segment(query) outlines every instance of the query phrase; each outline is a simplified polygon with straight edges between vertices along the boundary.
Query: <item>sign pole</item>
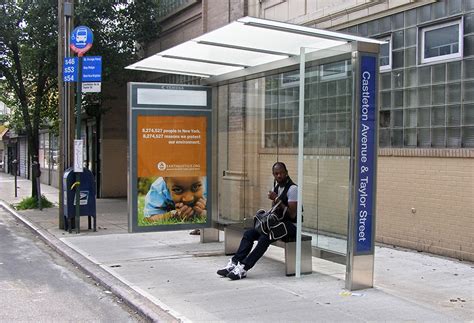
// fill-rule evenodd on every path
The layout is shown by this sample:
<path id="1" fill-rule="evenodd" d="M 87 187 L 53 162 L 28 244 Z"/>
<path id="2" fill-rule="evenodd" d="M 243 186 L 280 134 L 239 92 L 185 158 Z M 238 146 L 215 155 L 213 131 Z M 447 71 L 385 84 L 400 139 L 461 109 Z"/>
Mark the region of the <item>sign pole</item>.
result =
<path id="1" fill-rule="evenodd" d="M 76 140 L 81 140 L 81 116 L 82 86 L 81 82 L 82 74 L 82 55 L 80 52 L 78 55 L 78 74 L 76 92 Z M 76 181 L 75 185 L 76 189 L 75 196 L 76 203 L 75 210 L 75 221 L 76 233 L 80 233 L 80 177 L 81 173 L 76 171 Z M 78 158 L 79 156 L 74 157 Z"/>
<path id="2" fill-rule="evenodd" d="M 76 110 L 76 120 L 75 124 L 76 130 L 75 151 L 74 162 L 74 169 L 76 181 L 69 189 L 75 188 L 75 219 L 76 233 L 80 233 L 80 186 L 81 172 L 83 172 L 82 153 L 83 155 L 81 140 L 81 112 L 82 90 L 82 71 L 83 55 L 92 47 L 93 39 L 92 31 L 87 26 L 77 26 L 72 32 L 70 37 L 71 41 L 70 47 L 73 52 L 77 53 L 77 65 Z M 76 142 L 78 142 L 80 149 L 76 149 Z M 73 78 L 73 74 L 68 76 Z M 70 68 L 68 72 L 72 72 Z"/>

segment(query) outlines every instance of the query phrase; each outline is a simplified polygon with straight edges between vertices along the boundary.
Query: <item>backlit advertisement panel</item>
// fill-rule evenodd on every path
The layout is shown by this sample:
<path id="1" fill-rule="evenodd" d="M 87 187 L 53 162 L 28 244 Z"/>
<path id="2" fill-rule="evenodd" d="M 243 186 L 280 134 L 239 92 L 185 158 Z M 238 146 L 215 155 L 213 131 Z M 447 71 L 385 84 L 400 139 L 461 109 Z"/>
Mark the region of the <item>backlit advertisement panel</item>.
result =
<path id="1" fill-rule="evenodd" d="M 137 116 L 137 162 L 138 226 L 175 224 L 186 223 L 206 223 L 207 205 L 206 150 L 206 139 L 207 119 L 203 116 Z"/>
<path id="2" fill-rule="evenodd" d="M 211 126 L 210 88 L 199 86 L 189 86 L 166 84 L 138 83 L 130 83 L 128 91 L 129 99 L 129 181 L 128 195 L 129 199 L 129 232 L 174 230 L 209 227 L 211 222 L 211 153 L 211 144 L 210 140 Z"/>

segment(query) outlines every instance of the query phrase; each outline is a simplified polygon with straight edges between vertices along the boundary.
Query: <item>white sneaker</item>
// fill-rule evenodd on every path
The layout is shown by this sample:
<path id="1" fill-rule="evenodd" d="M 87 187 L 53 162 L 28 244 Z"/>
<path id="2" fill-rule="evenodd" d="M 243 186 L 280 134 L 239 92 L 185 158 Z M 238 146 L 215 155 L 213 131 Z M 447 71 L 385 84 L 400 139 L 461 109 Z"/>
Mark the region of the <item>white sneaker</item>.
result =
<path id="1" fill-rule="evenodd" d="M 239 280 L 245 278 L 247 274 L 247 272 L 244 268 L 244 264 L 242 264 L 239 262 L 234 268 L 234 269 L 226 276 L 232 280 Z"/>
<path id="2" fill-rule="evenodd" d="M 223 268 L 218 270 L 217 273 L 219 275 L 225 277 L 227 277 L 232 270 L 236 267 L 236 264 L 232 262 L 232 259 L 229 259 L 229 261 L 227 265 Z"/>

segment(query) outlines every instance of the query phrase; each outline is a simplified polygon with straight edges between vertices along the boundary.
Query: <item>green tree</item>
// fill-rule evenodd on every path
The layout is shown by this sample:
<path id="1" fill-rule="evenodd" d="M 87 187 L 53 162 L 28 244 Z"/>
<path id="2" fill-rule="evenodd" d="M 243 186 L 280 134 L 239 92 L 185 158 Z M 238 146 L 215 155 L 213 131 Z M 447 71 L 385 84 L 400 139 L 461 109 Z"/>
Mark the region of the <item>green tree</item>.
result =
<path id="1" fill-rule="evenodd" d="M 0 83 L 0 100 L 4 101 L 12 110 L 10 121 L 10 127 L 27 134 L 29 155 L 32 162 L 38 162 L 39 142 L 39 129 L 58 124 L 57 75 L 57 35 L 58 31 L 57 0 L 3 0 L 0 4 L 0 74 L 4 75 L 5 81 Z M 126 82 L 128 72 L 123 68 L 137 59 L 139 55 L 138 46 L 157 36 L 158 30 L 157 17 L 159 4 L 158 0 L 123 1 L 115 0 L 82 0 L 75 3 L 75 25 L 87 25 L 94 32 L 94 44 L 88 55 L 99 55 L 103 57 L 103 82 Z M 83 106 L 89 114 L 99 117 L 106 110 L 102 105 L 103 93 L 93 95 L 86 95 Z M 32 196 L 37 197 L 36 179 L 32 177 Z"/>
<path id="2" fill-rule="evenodd" d="M 39 140 L 39 130 L 42 126 L 41 112 L 54 109 L 57 104 L 53 99 L 57 86 L 57 69 L 56 65 L 57 49 L 56 45 L 57 23 L 57 4 L 52 0 L 47 1 L 5 0 L 0 5 L 0 62 L 0 71 L 6 79 L 1 84 L 1 99 L 14 111 L 11 126 L 27 134 L 29 157 L 32 162 L 38 162 Z M 36 184 L 36 178 L 32 177 L 32 196 L 37 197 Z M 47 119 L 43 121 L 49 123 Z"/>

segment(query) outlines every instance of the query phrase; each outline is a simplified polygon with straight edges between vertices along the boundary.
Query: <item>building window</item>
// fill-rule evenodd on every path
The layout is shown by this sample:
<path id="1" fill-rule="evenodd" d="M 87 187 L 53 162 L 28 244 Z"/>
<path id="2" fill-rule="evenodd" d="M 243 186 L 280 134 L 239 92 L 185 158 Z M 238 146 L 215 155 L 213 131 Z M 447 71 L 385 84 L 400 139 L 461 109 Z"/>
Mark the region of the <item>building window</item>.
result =
<path id="1" fill-rule="evenodd" d="M 298 117 L 299 83 L 298 72 L 291 72 L 269 77 L 266 80 L 265 118 L 265 147 L 270 148 L 282 147 L 286 148 L 297 147 L 298 133 L 297 135 L 298 123 Z"/>
<path id="2" fill-rule="evenodd" d="M 351 114 L 352 94 L 351 67 L 349 59 L 337 62 L 308 68 L 305 73 L 304 144 L 305 148 L 349 148 L 351 137 Z M 290 72 L 265 78 L 265 95 L 264 148 L 298 148 L 299 102 L 299 75 L 297 71 Z"/>
<path id="3" fill-rule="evenodd" d="M 39 160 L 41 168 L 56 170 L 58 169 L 59 159 L 58 161 L 59 155 L 59 146 L 58 137 L 50 133 L 41 133 L 39 139 Z"/>
<path id="4" fill-rule="evenodd" d="M 392 49 L 392 44 L 391 37 L 386 37 L 379 40 L 387 42 L 380 46 L 379 63 L 381 73 L 383 71 L 391 70 L 392 66 L 392 61 L 391 57 Z"/>
<path id="5" fill-rule="evenodd" d="M 462 39 L 463 37 L 461 20 L 427 27 L 421 29 L 421 63 L 428 63 L 447 59 L 462 58 Z"/>
<path id="6" fill-rule="evenodd" d="M 399 14 L 393 15 L 391 30 L 375 35 L 381 40 L 391 40 L 391 70 L 383 72 L 383 65 L 387 62 L 386 50 L 380 49 L 379 106 L 379 147 L 406 148 L 474 148 L 474 32 L 473 15 L 471 8 L 462 10 L 462 1 L 439 1 L 404 12 L 404 22 Z M 442 17 L 434 13 L 439 9 L 446 7 L 446 16 L 462 12 L 462 16 L 440 23 L 433 20 Z M 360 29 L 365 24 L 357 25 L 358 33 L 362 35 Z M 390 32 L 391 36 L 384 39 Z M 416 25 L 422 22 L 423 26 Z"/>
<path id="7" fill-rule="evenodd" d="M 280 81 L 282 89 L 284 87 L 292 87 L 299 86 L 299 73 L 291 72 L 289 73 L 285 73 L 281 74 L 281 79 Z"/>
<path id="8" fill-rule="evenodd" d="M 324 81 L 345 78 L 347 77 L 347 61 L 342 61 L 340 62 L 329 63 L 327 64 L 321 65 L 320 69 L 321 73 L 321 80 Z"/>

